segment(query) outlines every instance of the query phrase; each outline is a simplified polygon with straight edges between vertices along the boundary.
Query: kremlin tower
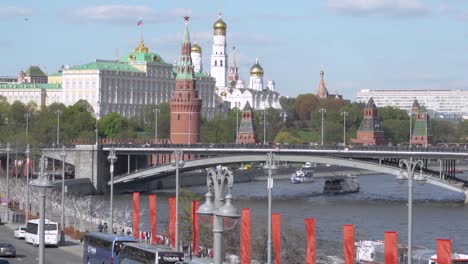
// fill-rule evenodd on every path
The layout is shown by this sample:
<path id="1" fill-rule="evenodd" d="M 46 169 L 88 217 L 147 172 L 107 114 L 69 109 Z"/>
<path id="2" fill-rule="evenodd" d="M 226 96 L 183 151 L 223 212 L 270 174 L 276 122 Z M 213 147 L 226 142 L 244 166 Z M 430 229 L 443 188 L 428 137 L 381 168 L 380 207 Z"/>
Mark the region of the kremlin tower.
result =
<path id="1" fill-rule="evenodd" d="M 227 86 L 227 81 L 228 57 L 226 53 L 226 32 L 227 26 L 225 22 L 221 19 L 221 13 L 219 13 L 218 20 L 214 24 L 213 48 L 211 58 L 211 76 L 216 79 L 216 87 L 220 87 L 223 88 Z"/>
<path id="2" fill-rule="evenodd" d="M 378 118 L 378 110 L 374 102 L 373 98 L 370 98 L 366 106 L 363 111 L 364 117 L 356 134 L 356 138 L 351 141 L 356 144 L 360 144 L 368 146 L 381 145 L 385 145 L 387 142 L 384 137 L 384 131 L 382 127 Z"/>
<path id="3" fill-rule="evenodd" d="M 249 102 L 247 102 L 242 112 L 241 124 L 240 125 L 237 136 L 237 140 L 238 144 L 254 144 L 256 141 L 255 134 L 253 126 L 253 113 L 250 105 Z"/>
<path id="4" fill-rule="evenodd" d="M 171 119 L 170 132 L 171 144 L 187 144 L 198 143 L 200 139 L 200 114 L 202 102 L 198 95 L 195 84 L 194 75 L 194 68 L 192 64 L 191 51 L 191 46 L 188 28 L 188 17 L 185 17 L 185 27 L 183 37 L 182 52 L 179 64 L 177 69 L 176 86 L 170 102 Z"/>
<path id="5" fill-rule="evenodd" d="M 234 46 L 233 49 L 231 56 L 232 58 L 231 64 L 229 67 L 229 74 L 228 78 L 229 82 L 229 87 L 234 88 L 235 88 L 236 84 L 239 79 L 238 69 L 236 53 L 235 48 Z"/>

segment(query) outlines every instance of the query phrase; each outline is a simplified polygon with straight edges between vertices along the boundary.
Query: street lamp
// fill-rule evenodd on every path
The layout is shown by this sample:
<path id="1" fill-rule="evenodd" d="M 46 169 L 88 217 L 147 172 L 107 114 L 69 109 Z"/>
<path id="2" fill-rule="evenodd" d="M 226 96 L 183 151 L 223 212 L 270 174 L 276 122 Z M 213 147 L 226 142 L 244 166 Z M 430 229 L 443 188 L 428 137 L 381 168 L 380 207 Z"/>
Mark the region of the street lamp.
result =
<path id="1" fill-rule="evenodd" d="M 175 209 L 176 213 L 175 218 L 175 249 L 177 250 L 179 247 L 179 235 L 178 237 L 179 223 L 178 219 L 179 213 L 179 168 L 183 168 L 185 164 L 183 160 L 181 159 L 182 155 L 182 151 L 180 150 L 174 150 L 174 160 L 171 162 L 174 167 L 175 165 L 176 173 L 176 184 L 175 182 L 176 188 Z"/>
<path id="2" fill-rule="evenodd" d="M 56 109 L 57 119 L 57 132 L 56 145 L 59 146 L 60 142 L 60 116 L 62 112 L 59 108 L 57 111 Z"/>
<path id="3" fill-rule="evenodd" d="M 25 115 L 26 119 L 26 141 L 28 141 L 29 127 L 29 123 L 30 113 L 28 112 L 27 111 Z"/>
<path id="4" fill-rule="evenodd" d="M 97 112 L 96 111 L 95 118 L 96 116 L 95 130 L 96 134 L 95 132 L 95 137 L 96 147 L 98 147 L 98 122 L 99 118 L 98 120 L 99 116 Z"/>
<path id="5" fill-rule="evenodd" d="M 197 214 L 204 215 L 213 215 L 214 218 L 213 223 L 213 247 L 214 251 L 213 262 L 215 264 L 222 264 L 223 254 L 223 231 L 224 233 L 223 220 L 224 217 L 228 218 L 237 219 L 241 217 L 237 209 L 232 204 L 232 198 L 231 191 L 234 181 L 233 172 L 220 166 L 215 169 L 211 168 L 207 168 L 207 181 L 208 191 L 206 195 L 205 194 L 206 199 L 205 203 L 199 207 Z M 212 200 L 213 193 L 214 191 L 214 204 Z M 227 184 L 227 193 L 225 196 L 226 186 Z"/>
<path id="6" fill-rule="evenodd" d="M 6 211 L 7 221 L 9 221 L 9 203 L 10 197 L 9 192 L 10 194 L 9 177 L 10 172 L 9 169 L 9 155 L 11 150 L 10 145 L 8 142 L 6 149 L 7 156 L 6 167 L 7 186 L 7 198 L 6 196 L 7 202 L 7 209 Z"/>
<path id="7" fill-rule="evenodd" d="M 410 112 L 410 120 L 409 135 L 409 148 L 413 147 L 412 146 L 412 126 L 413 112 Z"/>
<path id="8" fill-rule="evenodd" d="M 55 154 L 55 147 L 56 147 L 55 143 L 56 142 L 52 143 L 52 169 L 53 179 L 55 179 L 55 156 L 54 158 Z"/>
<path id="9" fill-rule="evenodd" d="M 60 155 L 62 159 L 62 178 L 61 207 L 61 233 L 60 242 L 62 246 L 65 244 L 65 234 L 64 230 L 65 226 L 65 185 L 64 181 L 65 175 L 65 160 L 67 156 L 66 152 L 65 151 L 65 146 L 62 146 L 62 150 L 60 154 Z"/>
<path id="10" fill-rule="evenodd" d="M 235 108 L 236 112 L 236 141 L 235 139 L 236 144 L 240 143 L 238 142 L 239 130 L 239 108 L 237 107 Z"/>
<path id="11" fill-rule="evenodd" d="M 52 182 L 49 179 L 45 171 L 45 165 L 46 167 L 44 155 L 42 155 L 40 163 L 40 169 L 41 171 L 38 179 L 34 180 L 32 183 L 33 186 L 38 187 L 40 191 L 39 195 L 41 204 L 40 209 L 39 235 L 39 264 L 44 264 L 45 252 L 45 216 L 46 198 L 46 194 L 47 188 L 52 188 L 53 186 Z"/>
<path id="12" fill-rule="evenodd" d="M 263 145 L 266 145 L 266 109 L 264 109 L 263 112 L 263 124 L 264 122 L 263 126 L 264 124 L 263 129 Z"/>
<path id="13" fill-rule="evenodd" d="M 29 197 L 30 199 L 29 195 L 30 191 L 29 190 L 29 169 L 30 163 L 29 165 L 30 160 L 30 156 L 29 158 L 30 152 L 30 146 L 31 145 L 27 144 L 26 153 L 26 161 L 27 159 L 26 166 L 26 211 L 25 209 L 26 217 L 25 215 L 26 223 L 27 223 L 29 219 Z"/>
<path id="14" fill-rule="evenodd" d="M 395 178 L 400 182 L 404 181 L 404 180 L 408 179 L 408 257 L 407 264 L 412 264 L 412 246 L 413 230 L 412 232 L 413 224 L 412 214 L 413 198 L 413 179 L 418 182 L 422 183 L 426 181 L 426 179 L 422 172 L 422 169 L 424 165 L 423 161 L 419 160 L 413 161 L 412 157 L 408 160 L 400 160 L 399 163 L 400 168 L 406 167 L 407 171 L 407 176 L 405 177 L 402 172 Z M 414 177 L 414 171 L 416 167 L 420 167 L 420 173 Z"/>
<path id="15" fill-rule="evenodd" d="M 321 144 L 323 147 L 324 141 L 324 113 L 328 110 L 326 109 L 321 108 L 321 109 L 318 110 L 321 112 Z"/>
<path id="16" fill-rule="evenodd" d="M 110 150 L 109 156 L 107 158 L 110 163 L 110 176 L 111 180 L 110 193 L 110 223 L 111 233 L 113 233 L 113 198 L 114 170 L 114 163 L 116 162 L 117 158 L 117 157 L 115 154 L 115 149 L 113 146 Z"/>
<path id="17" fill-rule="evenodd" d="M 157 107 L 156 109 L 153 109 L 153 111 L 155 114 L 155 142 L 153 143 L 157 144 L 158 142 L 158 115 L 160 111 Z"/>
<path id="18" fill-rule="evenodd" d="M 272 171 L 272 167 L 274 156 L 274 154 L 270 151 L 267 155 L 268 177 L 267 185 L 268 193 L 268 231 L 267 252 L 267 264 L 271 264 L 272 250 L 272 235 L 271 230 L 272 224 L 272 220 L 271 216 L 272 212 L 272 192 L 273 184 Z"/>
<path id="19" fill-rule="evenodd" d="M 347 146 L 346 145 L 346 117 L 348 114 L 348 112 L 344 111 L 340 114 L 343 116 L 343 147 Z"/>

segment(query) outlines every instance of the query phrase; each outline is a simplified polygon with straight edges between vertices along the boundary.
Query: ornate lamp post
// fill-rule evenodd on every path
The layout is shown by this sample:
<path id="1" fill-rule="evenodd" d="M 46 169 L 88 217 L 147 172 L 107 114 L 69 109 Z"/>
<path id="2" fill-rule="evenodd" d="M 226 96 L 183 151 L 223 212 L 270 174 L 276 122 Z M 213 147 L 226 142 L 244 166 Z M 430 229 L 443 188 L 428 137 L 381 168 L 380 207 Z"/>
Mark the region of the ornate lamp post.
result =
<path id="1" fill-rule="evenodd" d="M 234 177 L 232 171 L 218 166 L 216 170 L 211 168 L 207 169 L 207 181 L 208 191 L 206 195 L 205 194 L 206 199 L 205 203 L 199 207 L 197 214 L 204 215 L 213 215 L 214 218 L 213 223 L 213 243 L 214 253 L 213 264 L 222 264 L 223 254 L 223 231 L 224 233 L 223 220 L 224 217 L 236 219 L 240 218 L 240 215 L 237 209 L 232 204 L 232 199 L 231 190 L 233 186 Z M 214 191 L 214 204 L 212 199 Z M 227 194 L 225 194 L 226 188 L 227 186 Z"/>
<path id="2" fill-rule="evenodd" d="M 184 167 L 185 164 L 181 157 L 182 157 L 182 151 L 178 150 L 175 150 L 173 156 L 174 154 L 174 160 L 172 161 L 172 165 L 175 166 L 176 170 L 176 184 L 175 182 L 176 188 L 175 209 L 176 213 L 175 218 L 175 241 L 176 251 L 179 247 L 179 232 L 178 234 L 179 226 L 178 216 L 179 214 L 179 169 L 183 167 Z"/>
<path id="3" fill-rule="evenodd" d="M 7 186 L 7 198 L 6 196 L 7 202 L 6 219 L 8 222 L 9 220 L 9 207 L 10 197 L 9 192 L 10 194 L 9 177 L 10 172 L 9 169 L 9 158 L 10 152 L 11 150 L 10 145 L 8 142 L 6 149 L 7 156 L 6 167 Z"/>
<path id="4" fill-rule="evenodd" d="M 111 233 L 113 233 L 113 194 L 114 170 L 114 163 L 116 162 L 117 158 L 115 154 L 115 149 L 113 146 L 110 150 L 109 156 L 107 158 L 110 163 L 110 176 L 111 180 L 110 193 L 110 223 Z"/>
<path id="5" fill-rule="evenodd" d="M 64 230 L 65 226 L 65 186 L 64 182 L 65 174 L 65 160 L 67 155 L 65 151 L 65 146 L 62 146 L 62 150 L 60 154 L 60 155 L 62 159 L 62 183 L 61 202 L 61 231 L 60 229 L 61 233 L 60 241 L 61 245 L 65 245 L 65 234 Z"/>
<path id="6" fill-rule="evenodd" d="M 40 166 L 41 171 L 38 179 L 37 179 L 32 182 L 33 186 L 39 188 L 40 192 L 39 196 L 41 204 L 40 207 L 40 212 L 39 233 L 39 264 L 44 264 L 45 252 L 45 221 L 46 193 L 47 189 L 53 187 L 52 183 L 45 172 L 45 165 L 46 167 L 45 161 L 44 154 L 41 159 Z"/>
<path id="7" fill-rule="evenodd" d="M 402 171 L 396 178 L 400 183 L 407 179 L 408 181 L 408 256 L 407 264 L 412 264 L 412 246 L 413 230 L 412 232 L 413 224 L 412 214 L 413 198 L 413 179 L 419 182 L 425 182 L 426 180 L 422 172 L 422 169 L 424 165 L 423 161 L 419 160 L 413 161 L 412 157 L 408 160 L 400 160 L 399 164 L 400 168 L 406 168 L 407 172 L 407 176 L 404 176 Z M 420 167 L 420 174 L 414 176 L 414 171 L 416 167 Z"/>
<path id="8" fill-rule="evenodd" d="M 268 230 L 267 251 L 267 264 L 271 264 L 272 250 L 272 235 L 271 230 L 272 224 L 272 220 L 271 216 L 272 212 L 272 192 L 273 184 L 272 171 L 272 167 L 274 156 L 273 152 L 269 152 L 267 157 L 268 175 L 267 187 L 268 191 Z"/>
<path id="9" fill-rule="evenodd" d="M 323 147 L 324 141 L 324 113 L 328 112 L 327 111 L 327 109 L 325 109 L 321 108 L 320 110 L 319 108 L 319 112 L 321 112 L 321 144 Z"/>

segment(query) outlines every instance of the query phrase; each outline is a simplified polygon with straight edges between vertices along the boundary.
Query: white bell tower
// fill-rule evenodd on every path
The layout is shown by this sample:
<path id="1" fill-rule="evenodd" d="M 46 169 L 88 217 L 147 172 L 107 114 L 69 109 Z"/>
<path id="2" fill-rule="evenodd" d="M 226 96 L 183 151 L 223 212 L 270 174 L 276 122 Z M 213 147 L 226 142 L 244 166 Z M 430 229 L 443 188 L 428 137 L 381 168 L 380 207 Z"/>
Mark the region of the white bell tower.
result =
<path id="1" fill-rule="evenodd" d="M 211 58 L 211 76 L 216 79 L 216 87 L 223 88 L 227 86 L 228 61 L 228 57 L 226 53 L 226 31 L 227 27 L 225 22 L 221 19 L 221 13 L 219 13 L 218 20 L 214 24 L 213 48 Z"/>

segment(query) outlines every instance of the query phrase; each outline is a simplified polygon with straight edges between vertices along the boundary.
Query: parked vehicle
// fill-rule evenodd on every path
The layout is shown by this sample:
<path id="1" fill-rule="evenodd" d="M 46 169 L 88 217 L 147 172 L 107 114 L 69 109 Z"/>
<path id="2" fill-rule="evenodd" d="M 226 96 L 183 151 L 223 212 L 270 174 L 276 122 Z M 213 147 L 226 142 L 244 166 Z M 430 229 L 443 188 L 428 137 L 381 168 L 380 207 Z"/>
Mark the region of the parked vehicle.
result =
<path id="1" fill-rule="evenodd" d="M 11 244 L 7 243 L 1 243 L 0 241 L 0 256 L 5 257 L 16 257 L 16 251 L 15 247 Z"/>
<path id="2" fill-rule="evenodd" d="M 35 245 L 33 246 L 39 245 L 39 219 L 35 219 L 27 222 L 25 233 L 24 237 L 26 242 Z M 59 233 L 58 228 L 58 223 L 50 221 L 46 219 L 45 222 L 45 245 L 58 246 L 58 237 Z"/>
<path id="3" fill-rule="evenodd" d="M 83 251 L 83 264 L 115 264 L 119 263 L 120 255 L 124 242 L 135 243 L 137 242 L 133 237 L 116 235 L 104 233 L 96 232 L 86 234 L 84 238 Z"/>
<path id="4" fill-rule="evenodd" d="M 18 239 L 24 239 L 25 237 L 26 231 L 26 227 L 19 227 L 14 230 L 14 237 Z"/>

